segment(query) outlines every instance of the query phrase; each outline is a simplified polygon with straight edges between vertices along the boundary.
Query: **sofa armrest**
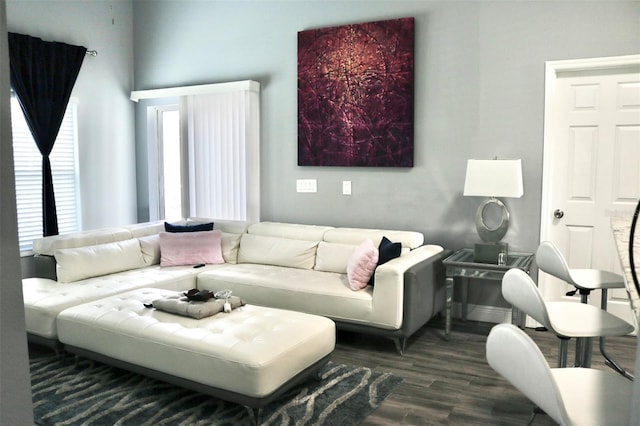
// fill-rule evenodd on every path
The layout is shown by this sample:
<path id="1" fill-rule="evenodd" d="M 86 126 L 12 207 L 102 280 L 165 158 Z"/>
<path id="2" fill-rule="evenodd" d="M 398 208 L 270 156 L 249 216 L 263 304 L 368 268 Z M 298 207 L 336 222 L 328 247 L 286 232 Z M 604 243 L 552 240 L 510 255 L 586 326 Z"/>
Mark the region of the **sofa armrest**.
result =
<path id="1" fill-rule="evenodd" d="M 446 302 L 446 279 L 445 268 L 442 262 L 451 254 L 451 250 L 444 250 L 408 268 L 404 276 L 404 300 L 402 332 L 400 336 L 407 338 L 424 325 L 438 313 L 444 310 Z"/>
<path id="2" fill-rule="evenodd" d="M 34 273 L 34 277 L 47 278 L 55 281 L 57 280 L 56 267 L 56 262 L 54 256 L 35 254 L 33 257 L 34 266 L 35 270 Z"/>
<path id="3" fill-rule="evenodd" d="M 444 248 L 434 245 L 426 245 L 417 248 L 376 268 L 375 275 L 375 285 L 373 291 L 372 319 L 387 326 L 391 329 L 402 329 L 405 318 L 405 289 L 406 285 L 405 281 L 407 272 L 409 271 L 409 278 L 425 275 L 421 280 L 425 282 L 430 282 L 429 274 L 433 269 L 432 265 L 436 260 L 440 260 Z M 426 287 L 423 291 L 426 295 L 430 290 Z M 420 269 L 415 269 L 420 265 Z"/>

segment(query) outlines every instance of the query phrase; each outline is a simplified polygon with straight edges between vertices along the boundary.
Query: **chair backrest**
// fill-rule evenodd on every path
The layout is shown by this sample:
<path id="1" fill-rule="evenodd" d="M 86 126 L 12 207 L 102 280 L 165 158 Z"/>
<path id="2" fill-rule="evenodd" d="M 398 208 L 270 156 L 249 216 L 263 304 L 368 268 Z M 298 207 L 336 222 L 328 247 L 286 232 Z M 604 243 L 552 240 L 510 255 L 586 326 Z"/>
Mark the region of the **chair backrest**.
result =
<path id="1" fill-rule="evenodd" d="M 513 306 L 524 312 L 549 329 L 553 328 L 550 322 L 545 302 L 536 285 L 532 278 L 525 272 L 517 268 L 512 268 L 507 271 L 503 277 L 502 282 L 502 293 L 504 298 Z"/>
<path id="2" fill-rule="evenodd" d="M 490 366 L 539 407 L 556 422 L 563 425 L 569 423 L 568 415 L 559 389 L 555 382 L 549 366 L 540 350 L 533 340 L 525 333 L 514 325 L 505 323 L 494 326 L 487 339 L 486 346 L 486 357 Z"/>
<path id="3" fill-rule="evenodd" d="M 538 248 L 535 257 L 536 263 L 539 269 L 564 281 L 572 285 L 574 284 L 567 261 L 554 244 L 549 241 L 543 241 Z"/>

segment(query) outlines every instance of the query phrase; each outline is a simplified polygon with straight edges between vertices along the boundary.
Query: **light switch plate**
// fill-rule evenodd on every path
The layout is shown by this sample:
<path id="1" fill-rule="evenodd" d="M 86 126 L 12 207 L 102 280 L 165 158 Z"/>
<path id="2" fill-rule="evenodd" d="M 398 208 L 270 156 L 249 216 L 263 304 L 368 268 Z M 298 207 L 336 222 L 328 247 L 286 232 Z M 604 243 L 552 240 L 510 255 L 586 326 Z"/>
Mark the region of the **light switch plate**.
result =
<path id="1" fill-rule="evenodd" d="M 317 180 L 315 179 L 299 179 L 297 180 L 296 181 L 296 188 L 297 192 L 302 193 L 313 193 L 317 192 Z"/>
<path id="2" fill-rule="evenodd" d="M 351 195 L 351 191 L 352 189 L 351 185 L 351 181 L 343 181 L 342 184 L 342 194 L 345 195 Z"/>

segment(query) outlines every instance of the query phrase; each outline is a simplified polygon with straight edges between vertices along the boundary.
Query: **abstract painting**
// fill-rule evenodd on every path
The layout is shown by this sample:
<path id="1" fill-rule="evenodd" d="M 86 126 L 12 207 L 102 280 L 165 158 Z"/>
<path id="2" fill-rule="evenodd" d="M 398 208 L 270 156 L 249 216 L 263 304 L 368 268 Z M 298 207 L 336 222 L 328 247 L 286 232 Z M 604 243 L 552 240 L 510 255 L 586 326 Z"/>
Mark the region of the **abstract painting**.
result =
<path id="1" fill-rule="evenodd" d="M 414 69 L 414 18 L 397 19 L 303 31 L 298 33 L 298 166 L 358 166 L 381 167 L 413 167 Z"/>

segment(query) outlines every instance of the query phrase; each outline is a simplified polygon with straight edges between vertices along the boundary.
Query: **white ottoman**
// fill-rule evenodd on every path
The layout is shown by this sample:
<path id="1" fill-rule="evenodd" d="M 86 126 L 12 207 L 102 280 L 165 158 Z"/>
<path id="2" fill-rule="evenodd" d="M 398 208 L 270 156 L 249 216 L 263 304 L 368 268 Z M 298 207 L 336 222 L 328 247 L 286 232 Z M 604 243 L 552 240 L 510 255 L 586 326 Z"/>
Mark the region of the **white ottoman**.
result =
<path id="1" fill-rule="evenodd" d="M 335 324 L 328 318 L 297 312 L 249 305 L 199 320 L 164 312 L 143 306 L 156 299 L 177 293 L 169 290 L 144 288 L 69 308 L 61 312 L 57 318 L 58 338 L 69 352 L 108 363 L 198 391 L 258 409 L 275 399 L 285 391 L 314 373 L 327 362 L 335 346 Z"/>

